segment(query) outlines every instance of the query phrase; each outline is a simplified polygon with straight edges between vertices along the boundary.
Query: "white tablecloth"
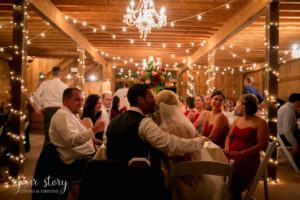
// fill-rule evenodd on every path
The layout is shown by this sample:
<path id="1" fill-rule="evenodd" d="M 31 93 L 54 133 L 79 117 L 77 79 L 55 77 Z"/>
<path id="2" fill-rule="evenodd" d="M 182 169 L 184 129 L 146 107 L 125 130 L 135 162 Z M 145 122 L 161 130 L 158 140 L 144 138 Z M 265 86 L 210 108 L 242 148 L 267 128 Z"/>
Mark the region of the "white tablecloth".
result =
<path id="1" fill-rule="evenodd" d="M 204 148 L 201 149 L 201 160 L 211 161 L 228 162 L 228 160 L 223 151 L 221 148 L 212 142 L 210 142 L 206 141 L 208 142 L 204 142 Z"/>

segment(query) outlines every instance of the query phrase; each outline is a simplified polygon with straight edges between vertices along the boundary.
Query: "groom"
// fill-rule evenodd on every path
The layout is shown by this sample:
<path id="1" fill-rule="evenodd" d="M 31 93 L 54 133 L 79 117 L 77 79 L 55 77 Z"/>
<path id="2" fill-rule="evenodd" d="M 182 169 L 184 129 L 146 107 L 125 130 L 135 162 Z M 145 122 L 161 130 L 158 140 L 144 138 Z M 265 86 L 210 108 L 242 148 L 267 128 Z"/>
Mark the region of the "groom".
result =
<path id="1" fill-rule="evenodd" d="M 203 139 L 201 138 L 186 139 L 177 137 L 166 132 L 159 128 L 157 124 L 151 119 L 146 117 L 145 114 L 153 112 L 155 100 L 153 92 L 150 86 L 146 84 L 136 84 L 128 89 L 127 97 L 130 104 L 130 107 L 128 111 L 121 114 L 113 119 L 110 123 L 107 129 L 107 155 L 108 159 L 124 160 L 128 161 L 134 157 L 144 157 L 150 159 L 151 167 L 157 169 L 161 174 L 160 165 L 160 160 L 161 154 L 157 152 L 159 151 L 170 156 L 181 155 L 194 152 L 200 149 L 203 145 Z M 159 183 L 155 182 L 154 185 Z"/>

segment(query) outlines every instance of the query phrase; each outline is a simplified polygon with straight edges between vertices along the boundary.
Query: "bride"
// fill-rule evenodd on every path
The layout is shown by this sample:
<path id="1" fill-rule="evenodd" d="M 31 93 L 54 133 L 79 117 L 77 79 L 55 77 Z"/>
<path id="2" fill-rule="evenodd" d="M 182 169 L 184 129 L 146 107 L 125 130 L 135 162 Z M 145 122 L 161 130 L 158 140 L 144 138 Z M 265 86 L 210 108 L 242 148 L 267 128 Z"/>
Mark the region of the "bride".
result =
<path id="1" fill-rule="evenodd" d="M 189 138 L 200 137 L 199 134 L 193 125 L 180 109 L 178 97 L 175 93 L 169 90 L 164 90 L 159 92 L 157 96 L 157 103 L 159 108 L 158 113 L 161 122 L 160 127 L 167 132 L 183 138 Z M 189 200 L 196 199 L 220 199 L 215 195 L 216 189 L 211 186 L 216 185 L 215 181 L 221 181 L 206 175 L 201 177 L 190 177 L 176 178 L 174 181 L 175 186 L 179 192 L 178 194 L 178 199 L 185 199 Z M 195 152 L 190 154 L 186 154 L 182 156 L 178 156 L 170 158 L 174 163 L 178 162 L 196 160 L 212 160 L 209 156 L 199 152 Z M 168 166 L 168 163 L 165 164 Z"/>

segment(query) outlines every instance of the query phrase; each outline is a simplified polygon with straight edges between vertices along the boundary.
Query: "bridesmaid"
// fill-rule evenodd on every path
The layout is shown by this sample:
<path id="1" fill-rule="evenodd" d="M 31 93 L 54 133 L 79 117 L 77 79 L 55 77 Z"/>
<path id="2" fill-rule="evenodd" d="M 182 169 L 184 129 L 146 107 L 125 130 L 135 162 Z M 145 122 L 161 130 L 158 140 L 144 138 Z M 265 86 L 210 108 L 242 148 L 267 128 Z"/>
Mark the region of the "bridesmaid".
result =
<path id="1" fill-rule="evenodd" d="M 225 139 L 228 133 L 229 129 L 229 123 L 227 118 L 223 113 L 221 108 L 225 97 L 221 91 L 217 90 L 216 90 L 212 93 L 211 98 L 211 100 L 210 105 L 211 103 L 212 110 L 207 112 L 204 119 L 202 131 L 202 135 L 203 135 L 222 148 L 224 148 Z"/>
<path id="2" fill-rule="evenodd" d="M 229 159 L 233 159 L 235 163 L 230 191 L 233 199 L 242 199 L 241 193 L 248 188 L 254 177 L 256 173 L 260 163 L 260 151 L 264 149 L 267 143 L 268 135 L 268 127 L 266 121 L 259 117 L 254 114 L 257 112 L 258 106 L 258 101 L 256 97 L 252 94 L 244 94 L 241 99 L 241 105 L 237 109 L 238 114 L 243 116 L 237 118 L 234 123 L 226 139 L 225 144 L 225 153 Z"/>

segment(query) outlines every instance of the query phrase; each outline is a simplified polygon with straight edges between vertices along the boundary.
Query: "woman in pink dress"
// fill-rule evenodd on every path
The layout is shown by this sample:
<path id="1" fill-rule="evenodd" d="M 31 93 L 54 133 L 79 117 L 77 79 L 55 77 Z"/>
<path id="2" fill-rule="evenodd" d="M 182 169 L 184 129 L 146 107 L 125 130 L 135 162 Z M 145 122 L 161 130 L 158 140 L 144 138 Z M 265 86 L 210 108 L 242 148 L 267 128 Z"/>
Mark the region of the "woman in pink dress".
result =
<path id="1" fill-rule="evenodd" d="M 222 148 L 224 147 L 225 139 L 228 133 L 229 129 L 229 123 L 227 118 L 223 113 L 221 108 L 223 102 L 225 98 L 222 92 L 218 90 L 217 90 L 212 93 L 211 98 L 211 104 L 212 110 L 207 112 L 205 116 L 205 117 L 202 130 L 202 135 L 203 135 Z"/>
<path id="2" fill-rule="evenodd" d="M 244 94 L 241 99 L 241 105 L 237 109 L 238 114 L 243 116 L 237 118 L 232 127 L 226 139 L 225 144 L 225 153 L 229 159 L 233 159 L 235 163 L 231 188 L 230 191 L 233 199 L 242 199 L 241 193 L 246 189 L 252 181 L 255 175 L 260 163 L 260 156 L 259 152 L 264 149 L 267 142 L 268 136 L 268 127 L 266 121 L 259 117 L 254 114 L 257 112 L 258 106 L 258 101 L 256 97 L 252 94 Z"/>

